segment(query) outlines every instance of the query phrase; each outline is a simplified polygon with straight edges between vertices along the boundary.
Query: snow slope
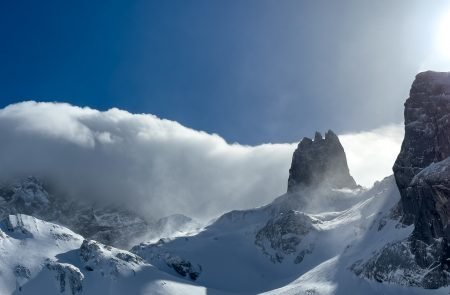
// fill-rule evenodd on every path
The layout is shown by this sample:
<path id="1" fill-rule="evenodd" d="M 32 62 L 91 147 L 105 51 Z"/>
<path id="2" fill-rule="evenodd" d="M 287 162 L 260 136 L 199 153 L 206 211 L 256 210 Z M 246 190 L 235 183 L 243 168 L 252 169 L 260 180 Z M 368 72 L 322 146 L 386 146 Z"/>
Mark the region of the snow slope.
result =
<path id="1" fill-rule="evenodd" d="M 162 240 L 157 243 L 142 243 L 131 250 L 163 271 L 192 280 L 190 272 L 199 273 L 194 278 L 196 282 L 207 287 L 234 293 L 254 294 L 267 292 L 267 294 L 349 294 L 349 289 L 354 294 L 447 294 L 450 289 L 429 290 L 409 288 L 391 284 L 382 284 L 359 277 L 358 267 L 370 258 L 387 244 L 403 240 L 411 234 L 413 227 L 404 227 L 397 221 L 396 206 L 399 200 L 399 194 L 393 178 L 389 177 L 368 190 L 345 190 L 320 192 L 321 196 L 327 195 L 328 212 L 300 212 L 305 203 L 301 198 L 314 198 L 318 196 L 308 194 L 300 196 L 284 195 L 269 205 L 257 209 L 241 211 L 233 211 L 224 215 L 201 232 L 194 236 Z M 173 260 L 186 267 L 180 272 L 176 266 L 170 265 Z M 299 198 L 297 204 L 301 208 L 296 208 L 295 198 Z"/>
<path id="2" fill-rule="evenodd" d="M 155 243 L 143 243 L 135 247 L 129 252 L 86 239 L 66 228 L 22 214 L 10 215 L 0 223 L 0 294 L 246 294 L 297 294 L 320 295 L 361 294 L 449 294 L 449 287 L 433 290 L 401 286 L 401 280 L 407 275 L 398 270 L 395 274 L 400 284 L 379 283 L 376 279 L 370 280 L 363 275 L 364 265 L 374 257 L 387 245 L 402 241 L 410 235 L 414 228 L 402 226 L 397 220 L 396 207 L 399 196 L 393 177 L 389 177 L 368 190 L 348 190 L 306 191 L 299 195 L 283 195 L 269 205 L 251 210 L 233 211 L 222 216 L 198 233 L 169 239 L 162 239 Z M 305 200 L 317 198 L 322 197 L 321 206 L 328 208 L 327 212 L 316 212 L 313 207 L 305 206 Z M 304 213 L 301 208 L 311 208 Z"/>
<path id="3" fill-rule="evenodd" d="M 9 216 L 0 223 L 0 294 L 224 294 L 172 276 L 160 271 L 134 254 L 89 240 L 85 240 L 79 235 L 61 226 L 39 220 L 31 216 L 18 214 Z"/>

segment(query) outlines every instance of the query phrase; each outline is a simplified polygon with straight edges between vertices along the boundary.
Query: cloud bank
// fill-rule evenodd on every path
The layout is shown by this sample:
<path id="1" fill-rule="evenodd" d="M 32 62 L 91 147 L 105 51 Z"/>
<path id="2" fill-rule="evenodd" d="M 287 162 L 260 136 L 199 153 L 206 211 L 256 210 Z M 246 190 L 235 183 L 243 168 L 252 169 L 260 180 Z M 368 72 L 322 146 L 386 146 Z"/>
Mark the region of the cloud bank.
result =
<path id="1" fill-rule="evenodd" d="M 33 175 L 50 180 L 70 196 L 98 202 L 118 202 L 150 218 L 155 218 L 174 213 L 181 213 L 201 219 L 210 218 L 229 210 L 255 207 L 266 204 L 286 190 L 289 166 L 296 144 L 264 144 L 256 146 L 246 146 L 228 143 L 218 135 L 189 129 L 176 122 L 162 119 L 150 114 L 133 114 L 117 109 L 102 112 L 89 108 L 82 108 L 62 103 L 41 103 L 29 101 L 12 105 L 0 110 L 0 178 L 5 179 L 18 176 Z M 399 150 L 403 132 L 401 126 L 390 126 L 371 131 L 340 136 L 347 154 L 351 173 L 359 183 L 368 186 L 374 181 L 390 174 L 393 162 Z"/>

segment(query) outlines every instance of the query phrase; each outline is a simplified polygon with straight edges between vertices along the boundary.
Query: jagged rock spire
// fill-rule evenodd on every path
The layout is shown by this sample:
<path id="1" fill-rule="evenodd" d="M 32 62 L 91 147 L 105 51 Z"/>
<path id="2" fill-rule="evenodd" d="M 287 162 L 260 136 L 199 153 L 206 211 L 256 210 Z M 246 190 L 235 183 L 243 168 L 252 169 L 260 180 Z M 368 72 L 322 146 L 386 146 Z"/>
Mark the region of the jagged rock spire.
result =
<path id="1" fill-rule="evenodd" d="M 306 137 L 302 139 L 293 155 L 291 167 L 289 171 L 288 192 L 292 192 L 301 187 L 308 187 L 322 185 L 327 185 L 336 188 L 353 188 L 357 187 L 356 183 L 349 173 L 345 152 L 337 136 L 333 131 L 329 130 L 325 135 L 324 139 L 319 131 L 315 133 L 314 140 Z"/>

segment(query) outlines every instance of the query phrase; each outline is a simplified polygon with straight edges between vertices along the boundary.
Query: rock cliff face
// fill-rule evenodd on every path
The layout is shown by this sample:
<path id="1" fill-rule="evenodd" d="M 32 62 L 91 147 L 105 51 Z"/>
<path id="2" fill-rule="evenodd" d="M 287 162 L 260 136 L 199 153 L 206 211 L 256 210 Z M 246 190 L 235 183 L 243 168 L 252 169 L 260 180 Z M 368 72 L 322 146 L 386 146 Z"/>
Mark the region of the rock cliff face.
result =
<path id="1" fill-rule="evenodd" d="M 356 188 L 357 186 L 352 176 L 350 175 L 344 150 L 336 134 L 330 130 L 325 134 L 325 138 L 317 131 L 313 140 L 306 137 L 302 139 L 294 153 L 290 170 L 289 169 L 288 192 L 292 192 L 302 187 L 313 187 L 323 185 L 329 186 L 333 188 Z"/>
<path id="2" fill-rule="evenodd" d="M 450 283 L 450 224 L 450 97 L 450 73 L 425 72 L 417 75 L 410 92 L 410 96 L 405 103 L 405 135 L 401 150 L 393 168 L 396 181 L 401 195 L 400 208 L 402 213 L 401 220 L 406 225 L 415 225 L 412 235 L 400 244 L 389 246 L 380 253 L 379 257 L 390 257 L 386 261 L 394 259 L 398 256 L 405 256 L 405 251 L 397 251 L 400 245 L 407 248 L 410 253 L 407 263 L 403 263 L 406 259 L 400 260 L 399 268 L 407 272 L 412 270 L 417 274 L 424 272 L 420 280 L 416 279 L 414 284 L 427 288 L 437 288 Z M 379 258 L 372 269 L 378 277 L 383 276 L 391 271 L 383 271 L 384 261 Z"/>
<path id="3" fill-rule="evenodd" d="M 449 189 L 450 180 L 441 179 L 439 183 L 430 184 L 431 179 L 423 173 L 418 175 L 423 170 L 433 163 L 439 163 L 450 156 L 450 73 L 425 72 L 417 75 L 410 92 L 410 96 L 405 103 L 405 136 L 400 153 L 393 167 L 395 178 L 401 194 L 401 203 L 404 215 L 402 220 L 407 224 L 414 224 L 416 228 L 416 236 L 425 242 L 429 242 L 431 238 L 442 237 L 447 228 L 449 213 L 449 208 L 447 202 L 449 195 Z"/>
<path id="4" fill-rule="evenodd" d="M 397 184 L 401 194 L 401 202 L 404 224 L 415 224 L 414 237 L 426 243 L 432 243 L 434 239 L 443 238 L 450 241 L 450 229 L 449 225 L 450 213 L 450 180 L 448 170 L 450 151 L 450 73 L 425 72 L 417 75 L 411 89 L 410 96 L 405 104 L 405 136 L 400 153 L 393 168 Z"/>

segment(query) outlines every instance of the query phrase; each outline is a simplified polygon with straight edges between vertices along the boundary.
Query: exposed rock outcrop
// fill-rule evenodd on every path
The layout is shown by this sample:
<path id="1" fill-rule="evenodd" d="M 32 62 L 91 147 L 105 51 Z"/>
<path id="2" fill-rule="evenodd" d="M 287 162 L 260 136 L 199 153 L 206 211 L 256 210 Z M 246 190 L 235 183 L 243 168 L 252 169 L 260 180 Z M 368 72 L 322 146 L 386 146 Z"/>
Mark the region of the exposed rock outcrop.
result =
<path id="1" fill-rule="evenodd" d="M 425 72 L 417 75 L 411 89 L 410 95 L 405 104 L 405 136 L 400 153 L 393 168 L 397 184 L 401 194 L 401 204 L 403 212 L 403 223 L 415 225 L 414 238 L 428 244 L 433 243 L 435 239 L 443 238 L 447 244 L 450 240 L 450 173 L 448 156 L 450 158 L 450 73 Z M 450 252 L 447 245 L 447 257 L 450 258 Z M 449 262 L 442 261 L 446 266 L 450 266 Z"/>
<path id="2" fill-rule="evenodd" d="M 337 136 L 333 131 L 329 130 L 324 137 L 317 131 L 313 140 L 306 137 L 302 139 L 294 153 L 290 170 L 289 169 L 288 192 L 292 192 L 302 187 L 329 186 L 333 188 L 356 188 L 357 184 L 349 172 L 345 152 Z"/>
<path id="3" fill-rule="evenodd" d="M 448 284 L 448 273 L 440 267 L 436 260 L 442 253 L 443 244 L 437 241 L 429 245 L 411 238 L 395 242 L 388 244 L 361 265 L 358 261 L 350 267 L 357 275 L 372 279 L 380 283 L 385 282 L 393 283 L 405 286 L 409 286 L 420 287 L 430 289 L 435 289 Z"/>
<path id="4" fill-rule="evenodd" d="M 65 263 L 61 263 L 49 260 L 47 260 L 46 265 L 47 269 L 54 273 L 56 282 L 58 287 L 58 291 L 62 294 L 70 294 L 75 295 L 83 293 L 83 284 L 84 276 L 78 268 L 70 264 Z"/>
<path id="5" fill-rule="evenodd" d="M 377 280 L 427 288 L 437 288 L 450 284 L 450 158 L 450 73 L 425 72 L 417 75 L 410 92 L 410 96 L 405 103 L 405 135 L 401 150 L 393 168 L 396 182 L 400 192 L 401 198 L 399 205 L 401 220 L 404 225 L 415 225 L 412 233 L 407 239 L 388 245 L 382 249 L 361 268 L 356 272 Z"/>
<path id="6" fill-rule="evenodd" d="M 316 229 L 313 225 L 314 221 L 307 215 L 301 212 L 291 210 L 276 217 L 269 220 L 265 226 L 257 232 L 255 239 L 255 244 L 260 247 L 265 255 L 269 256 L 272 262 L 276 263 L 280 263 L 289 255 L 295 255 L 294 262 L 299 263 L 303 260 L 304 256 L 312 252 L 313 244 L 309 241 L 304 241 L 305 236 Z"/>
<path id="7" fill-rule="evenodd" d="M 449 204 L 447 202 L 450 195 L 450 180 L 442 176 L 439 182 L 433 181 L 426 174 L 418 175 L 423 169 L 442 161 L 450 156 L 450 73 L 425 72 L 417 75 L 410 92 L 410 96 L 405 103 L 405 136 L 400 153 L 393 167 L 395 178 L 401 194 L 401 203 L 404 216 L 403 221 L 407 224 L 414 224 L 416 228 L 415 233 L 416 237 L 426 242 L 430 242 L 430 239 L 442 237 L 447 230 L 447 238 L 450 234 L 447 229 L 450 212 Z"/>
<path id="8" fill-rule="evenodd" d="M 176 274 L 194 281 L 201 275 L 202 271 L 201 265 L 197 264 L 171 252 L 164 249 L 165 244 L 165 240 L 161 239 L 156 243 L 142 243 L 132 248 L 130 251 L 135 254 L 143 258 L 148 262 L 160 269 L 173 274 Z"/>
<path id="9" fill-rule="evenodd" d="M 114 279 L 121 275 L 134 275 L 136 270 L 144 264 L 143 260 L 139 257 L 127 251 L 121 250 L 90 240 L 84 240 L 80 248 L 80 259 L 84 266 L 84 269 L 88 271 L 95 271 L 100 273 L 104 277 L 108 277 Z"/>

